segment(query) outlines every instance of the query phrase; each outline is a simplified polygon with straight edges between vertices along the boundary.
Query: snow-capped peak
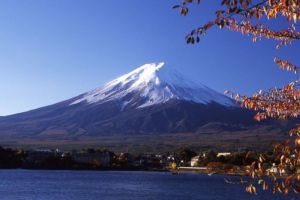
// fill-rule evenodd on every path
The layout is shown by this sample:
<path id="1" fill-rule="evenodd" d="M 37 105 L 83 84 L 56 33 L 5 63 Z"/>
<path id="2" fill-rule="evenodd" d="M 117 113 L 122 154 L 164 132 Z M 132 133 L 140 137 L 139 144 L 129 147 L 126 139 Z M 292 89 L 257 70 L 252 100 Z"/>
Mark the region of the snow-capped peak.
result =
<path id="1" fill-rule="evenodd" d="M 199 83 L 189 81 L 177 72 L 175 70 L 167 69 L 164 62 L 159 63 L 152 63 L 143 65 L 129 73 L 119 77 L 109 82 L 102 87 L 97 88 L 83 95 L 79 98 L 70 104 L 72 105 L 84 102 L 89 104 L 96 103 L 102 103 L 114 100 L 121 102 L 123 107 L 130 105 L 140 108 L 152 105 L 166 102 L 172 99 L 177 99 L 207 104 L 207 103 L 214 102 L 227 106 L 233 106 L 234 104 L 232 100 L 225 96 Z"/>
<path id="2" fill-rule="evenodd" d="M 142 65 L 142 66 L 136 69 L 131 72 L 120 77 L 106 84 L 106 86 L 111 85 L 120 84 L 124 85 L 132 81 L 133 81 L 132 87 L 137 87 L 142 84 L 147 84 L 151 82 L 156 82 L 154 83 L 159 84 L 159 79 L 157 76 L 158 71 L 164 66 L 164 63 L 162 62 L 158 64 L 156 64 L 154 63 Z"/>

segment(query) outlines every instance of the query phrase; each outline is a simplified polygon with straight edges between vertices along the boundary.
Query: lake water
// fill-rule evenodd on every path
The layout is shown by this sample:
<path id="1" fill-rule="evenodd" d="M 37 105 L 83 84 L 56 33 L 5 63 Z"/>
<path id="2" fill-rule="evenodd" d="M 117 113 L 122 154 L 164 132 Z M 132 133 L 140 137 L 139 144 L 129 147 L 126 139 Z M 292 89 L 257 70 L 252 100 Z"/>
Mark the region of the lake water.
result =
<path id="1" fill-rule="evenodd" d="M 256 196 L 244 192 L 244 186 L 228 184 L 224 183 L 225 176 L 219 175 L 208 176 L 203 174 L 185 174 L 175 175 L 165 172 L 143 172 L 89 171 L 62 171 L 18 170 L 0 170 L 0 199 L 3 200 L 138 200 L 142 199 L 153 200 L 230 200 L 237 200 L 292 199 L 289 197 L 275 196 L 265 192 L 261 192 Z"/>

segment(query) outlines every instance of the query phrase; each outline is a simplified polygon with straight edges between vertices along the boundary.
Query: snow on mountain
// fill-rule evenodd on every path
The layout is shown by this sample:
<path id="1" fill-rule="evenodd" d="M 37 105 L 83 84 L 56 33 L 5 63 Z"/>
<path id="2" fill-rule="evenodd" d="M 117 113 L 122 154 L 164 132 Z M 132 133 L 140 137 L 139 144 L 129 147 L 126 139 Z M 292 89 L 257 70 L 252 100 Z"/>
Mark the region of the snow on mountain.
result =
<path id="1" fill-rule="evenodd" d="M 201 84 L 186 79 L 179 73 L 166 67 L 165 63 L 157 63 L 145 64 L 129 73 L 119 77 L 109 82 L 103 86 L 84 94 L 79 98 L 71 103 L 70 105 L 79 104 L 77 103 L 85 102 L 89 104 L 100 103 L 116 100 L 122 102 L 122 107 L 126 107 L 128 104 L 132 104 L 139 108 L 146 107 L 151 105 L 163 103 L 173 99 L 183 100 L 206 104 L 211 102 L 215 102 L 225 106 L 233 106 L 235 105 L 231 99 Z M 136 94 L 139 94 L 139 101 L 134 103 L 132 102 L 136 100 Z"/>

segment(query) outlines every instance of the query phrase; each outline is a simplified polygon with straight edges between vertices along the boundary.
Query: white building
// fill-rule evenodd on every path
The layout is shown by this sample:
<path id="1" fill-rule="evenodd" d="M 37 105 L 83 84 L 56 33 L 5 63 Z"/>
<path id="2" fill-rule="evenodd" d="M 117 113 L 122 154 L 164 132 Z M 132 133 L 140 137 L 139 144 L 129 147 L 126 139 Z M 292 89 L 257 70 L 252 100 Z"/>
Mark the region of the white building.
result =
<path id="1" fill-rule="evenodd" d="M 197 167 L 198 165 L 199 160 L 200 156 L 194 156 L 196 157 L 192 157 L 191 162 L 191 167 Z"/>
<path id="2" fill-rule="evenodd" d="M 217 157 L 224 156 L 224 157 L 229 156 L 232 154 L 229 152 L 219 152 L 217 155 Z"/>

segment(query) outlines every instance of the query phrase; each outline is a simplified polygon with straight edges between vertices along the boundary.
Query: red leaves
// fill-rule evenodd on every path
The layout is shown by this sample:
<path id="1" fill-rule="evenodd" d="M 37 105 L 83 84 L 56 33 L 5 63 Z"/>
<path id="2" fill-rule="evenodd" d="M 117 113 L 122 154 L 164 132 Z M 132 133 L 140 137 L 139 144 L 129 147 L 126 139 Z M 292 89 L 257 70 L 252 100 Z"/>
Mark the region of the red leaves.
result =
<path id="1" fill-rule="evenodd" d="M 297 124 L 295 128 L 291 129 L 289 132 L 290 136 L 291 136 L 295 135 L 300 136 L 300 124 Z"/>
<path id="2" fill-rule="evenodd" d="M 257 1 L 253 2 L 252 0 L 222 0 L 221 4 L 221 8 L 215 12 L 215 16 L 214 23 L 209 25 L 217 25 L 221 28 L 227 28 L 231 30 L 240 32 L 243 34 L 252 35 L 254 43 L 258 38 L 265 38 L 278 40 L 279 42 L 278 48 L 283 45 L 289 44 L 296 39 L 300 39 L 300 32 L 296 30 L 294 24 L 289 28 L 282 30 L 272 30 L 266 25 L 261 24 L 253 22 L 252 18 L 259 20 L 263 18 L 270 19 L 276 18 L 279 15 L 285 16 L 289 22 L 293 20 L 295 24 L 300 18 L 300 1 L 294 0 L 265 0 Z M 183 0 L 182 5 L 177 5 L 172 8 L 180 8 L 181 15 L 186 16 L 188 12 L 187 4 L 196 3 L 200 4 L 200 0 Z M 208 23 L 194 30 L 187 38 L 194 36 L 194 34 L 198 36 L 204 34 L 205 34 L 207 27 Z"/>
<path id="3" fill-rule="evenodd" d="M 280 69 L 295 72 L 293 73 L 297 73 L 298 69 L 299 68 L 289 62 L 288 60 L 283 60 L 277 57 L 275 57 L 274 60 L 274 62 L 278 65 Z"/>
<path id="4" fill-rule="evenodd" d="M 296 28 L 296 23 L 300 18 L 300 0 L 262 0 L 258 1 L 246 0 L 222 0 L 220 4 L 220 8 L 215 11 L 215 18 L 211 20 L 202 26 L 193 30 L 186 37 L 187 44 L 194 44 L 200 41 L 199 37 L 205 34 L 212 27 L 217 26 L 222 29 L 224 28 L 241 33 L 241 34 L 251 36 L 253 42 L 264 38 L 268 39 L 272 39 L 278 42 L 276 47 L 278 50 L 281 46 L 292 44 L 293 41 L 300 39 L 300 33 Z M 300 171 L 300 124 L 289 132 L 292 138 L 281 143 L 274 147 L 274 153 L 276 153 L 276 163 L 272 163 L 272 168 L 266 168 L 269 164 L 264 156 L 260 155 L 257 158 L 251 165 L 245 167 L 246 174 L 258 181 L 258 185 L 262 186 L 263 190 L 272 189 L 273 193 L 280 193 L 287 195 L 291 190 L 296 193 L 300 193 L 300 175 L 297 174 L 297 170 Z M 266 91 L 260 91 L 249 97 L 226 91 L 225 92 L 246 108 L 258 111 L 254 118 L 259 121 L 269 118 L 285 119 L 292 118 L 296 118 L 300 116 L 300 87 L 299 80 L 288 84 L 280 88 L 272 88 Z M 275 20 L 278 15 L 287 19 L 286 29 L 271 29 L 268 25 L 268 20 L 272 19 Z M 287 60 L 283 60 L 277 57 L 273 60 L 281 69 L 294 72 L 298 72 L 298 68 Z M 180 9 L 181 15 L 186 16 L 189 11 L 187 8 L 188 4 L 194 3 L 200 3 L 200 0 L 183 0 L 182 5 L 178 5 L 173 7 Z M 246 191 L 253 194 L 256 194 L 255 180 L 246 187 Z M 271 177 L 272 182 L 267 184 L 263 177 L 266 176 Z M 283 173 L 286 177 L 282 179 L 278 179 L 278 175 L 282 177 Z M 286 176 L 287 170 L 291 170 L 290 174 Z M 246 158 L 253 154 L 248 152 Z"/>
<path id="5" fill-rule="evenodd" d="M 246 174 L 254 179 L 258 179 L 257 185 L 261 185 L 263 190 L 272 189 L 273 193 L 280 193 L 287 196 L 291 191 L 296 193 L 300 193 L 300 175 L 297 174 L 297 170 L 300 170 L 300 123 L 296 127 L 289 132 L 292 138 L 286 140 L 280 144 L 277 144 L 274 148 L 275 159 L 276 165 L 274 162 L 271 168 L 266 168 L 266 164 L 269 164 L 263 155 L 258 155 L 256 160 L 250 165 L 245 168 Z M 270 117 L 273 118 L 279 118 L 284 119 L 298 117 L 300 114 L 300 87 L 299 80 L 288 84 L 281 88 L 272 88 L 267 91 L 260 90 L 251 97 L 243 96 L 233 93 L 229 91 L 225 91 L 226 94 L 229 94 L 237 100 L 244 107 L 255 110 L 259 110 L 255 117 L 255 119 L 259 121 Z M 256 194 L 256 190 L 255 181 L 246 187 L 246 191 L 252 194 Z M 264 179 L 265 175 L 271 177 L 272 182 L 267 184 Z M 283 63 L 284 67 L 287 67 L 288 63 Z M 249 151 L 245 157 L 249 157 L 250 153 Z M 287 173 L 288 170 L 294 170 L 288 174 Z M 279 179 L 278 177 L 282 177 L 284 179 Z"/>
<path id="6" fill-rule="evenodd" d="M 282 119 L 295 118 L 300 116 L 300 86 L 299 81 L 295 81 L 288 84 L 281 88 L 272 88 L 267 91 L 263 91 L 261 90 L 253 95 L 252 97 L 243 96 L 226 91 L 228 93 L 238 102 L 240 103 L 242 107 L 254 110 L 259 111 L 255 116 L 256 121 L 260 121 L 269 118 L 277 118 Z"/>
<path id="7" fill-rule="evenodd" d="M 256 192 L 256 188 L 253 184 L 249 184 L 246 188 L 246 192 L 253 194 L 258 194 Z"/>
<path id="8" fill-rule="evenodd" d="M 182 7 L 180 11 L 181 15 L 186 16 L 188 12 L 188 8 L 184 7 Z"/>

